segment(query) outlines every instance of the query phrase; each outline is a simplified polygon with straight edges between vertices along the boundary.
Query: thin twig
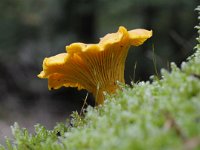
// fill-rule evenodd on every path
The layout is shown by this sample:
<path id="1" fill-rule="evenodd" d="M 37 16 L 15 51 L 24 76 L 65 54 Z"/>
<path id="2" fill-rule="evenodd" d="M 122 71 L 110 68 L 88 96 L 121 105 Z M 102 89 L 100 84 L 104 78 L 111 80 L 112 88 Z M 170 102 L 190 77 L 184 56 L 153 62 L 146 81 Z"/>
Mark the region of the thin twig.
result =
<path id="1" fill-rule="evenodd" d="M 157 78 L 159 78 L 159 75 L 157 69 L 156 62 L 155 51 L 154 44 L 152 45 L 153 55 L 153 62 L 154 68 Z"/>
<path id="2" fill-rule="evenodd" d="M 84 110 L 85 105 L 87 105 L 87 99 L 89 94 L 88 93 L 87 91 L 86 97 L 85 97 L 83 105 L 80 112 L 80 115 L 82 115 Z"/>
<path id="3" fill-rule="evenodd" d="M 136 60 L 134 67 L 133 82 L 135 82 L 136 72 L 137 65 L 137 61 Z"/>
<path id="4" fill-rule="evenodd" d="M 176 122 L 176 121 L 169 112 L 166 112 L 165 117 L 166 117 L 165 128 L 174 130 L 177 136 L 180 137 L 184 142 L 187 138 L 185 134 L 184 134 L 180 127 Z"/>

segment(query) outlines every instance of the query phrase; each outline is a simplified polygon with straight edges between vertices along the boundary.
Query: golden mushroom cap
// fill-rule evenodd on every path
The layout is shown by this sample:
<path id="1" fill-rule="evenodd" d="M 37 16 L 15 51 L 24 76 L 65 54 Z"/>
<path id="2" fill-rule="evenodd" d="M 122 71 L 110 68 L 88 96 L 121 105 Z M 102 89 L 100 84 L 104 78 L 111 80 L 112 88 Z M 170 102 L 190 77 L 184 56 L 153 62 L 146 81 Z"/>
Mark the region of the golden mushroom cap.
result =
<path id="1" fill-rule="evenodd" d="M 130 40 L 131 41 L 131 45 L 136 46 L 138 46 L 142 44 L 149 38 L 152 36 L 152 31 L 150 31 L 142 29 L 136 29 L 128 31 Z"/>
<path id="2" fill-rule="evenodd" d="M 97 104 L 102 104 L 104 100 L 103 91 L 110 93 L 114 93 L 117 88 L 116 81 L 124 82 L 124 69 L 125 61 L 128 51 L 128 50 L 131 45 L 136 46 L 143 44 L 146 40 L 152 36 L 152 32 L 144 29 L 138 29 L 127 31 L 127 28 L 120 26 L 118 32 L 105 35 L 104 37 L 100 39 L 99 43 L 95 44 L 73 43 L 67 46 L 66 47 L 66 53 L 62 53 L 48 58 L 45 58 L 43 62 L 43 71 L 37 76 L 40 78 L 48 78 L 48 85 L 49 89 L 57 89 L 63 86 L 68 87 L 76 87 L 79 89 L 85 89 L 92 93 L 96 98 Z"/>

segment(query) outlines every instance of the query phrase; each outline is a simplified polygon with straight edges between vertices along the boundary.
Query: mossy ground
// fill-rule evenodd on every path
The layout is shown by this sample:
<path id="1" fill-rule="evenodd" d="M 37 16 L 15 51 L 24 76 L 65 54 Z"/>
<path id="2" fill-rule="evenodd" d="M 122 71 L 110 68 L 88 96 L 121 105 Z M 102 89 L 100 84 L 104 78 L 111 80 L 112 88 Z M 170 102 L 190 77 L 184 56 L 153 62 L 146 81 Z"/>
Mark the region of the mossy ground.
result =
<path id="1" fill-rule="evenodd" d="M 107 96 L 107 100 L 103 106 L 99 106 L 95 108 L 88 107 L 83 117 L 76 112 L 72 113 L 72 119 L 68 122 L 66 124 L 60 123 L 52 130 L 46 130 L 44 126 L 38 125 L 35 126 L 35 134 L 31 134 L 25 129 L 21 129 L 16 123 L 12 128 L 14 139 L 7 139 L 6 145 L 6 149 L 33 150 L 63 150 L 65 149 L 74 150 L 128 150 L 165 149 L 174 149 L 178 150 L 187 149 L 200 149 L 200 44 L 196 45 L 194 55 L 188 58 L 187 62 L 182 63 L 181 68 L 179 68 L 173 63 L 171 63 L 171 71 L 161 70 L 161 79 L 152 76 L 150 81 L 137 83 L 130 86 L 122 85 L 122 90 L 119 90 L 115 95 Z M 2 145 L 0 149 L 3 150 L 5 149 Z M 198 42 L 200 43 L 200 38 L 197 38 Z M 200 33 L 200 27 L 197 27 Z M 196 8 L 200 10 L 200 7 Z"/>

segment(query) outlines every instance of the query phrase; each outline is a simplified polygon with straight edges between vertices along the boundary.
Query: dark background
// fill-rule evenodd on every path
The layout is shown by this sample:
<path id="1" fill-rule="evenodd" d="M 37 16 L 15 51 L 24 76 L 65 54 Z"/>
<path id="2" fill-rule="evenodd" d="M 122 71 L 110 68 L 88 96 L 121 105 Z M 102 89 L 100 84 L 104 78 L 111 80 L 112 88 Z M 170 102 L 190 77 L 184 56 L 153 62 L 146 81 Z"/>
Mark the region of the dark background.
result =
<path id="1" fill-rule="evenodd" d="M 196 0 L 178 0 L 174 1 L 166 0 L 57 0 L 1 0 L 0 3 L 0 137 L 10 134 L 9 126 L 17 122 L 23 127 L 28 127 L 31 131 L 34 124 L 39 123 L 44 124 L 47 128 L 51 128 L 59 121 L 64 121 L 72 111 L 80 111 L 84 99 L 86 95 L 86 91 L 78 91 L 74 88 L 64 88 L 54 91 L 48 91 L 47 86 L 47 80 L 42 80 L 37 78 L 37 74 L 42 70 L 42 62 L 45 57 L 48 57 L 65 51 L 65 46 L 73 42 L 79 42 L 94 43 L 98 42 L 100 37 L 104 36 L 105 34 L 117 31 L 119 26 L 122 25 L 129 29 L 139 28 L 152 29 L 154 36 L 143 45 L 139 47 L 135 47 L 130 49 L 126 64 L 125 78 L 128 85 L 131 80 L 137 81 L 148 80 L 150 75 L 155 74 L 153 62 L 153 50 L 155 51 L 154 58 L 155 56 L 157 69 L 164 68 L 168 69 L 169 62 L 173 61 L 180 65 L 181 61 L 185 60 L 193 51 L 195 44 L 196 31 L 194 27 L 197 23 L 197 14 L 194 10 L 198 4 Z M 93 98 L 91 94 L 88 99 L 92 105 Z M 136 70 L 133 68 L 137 64 Z"/>

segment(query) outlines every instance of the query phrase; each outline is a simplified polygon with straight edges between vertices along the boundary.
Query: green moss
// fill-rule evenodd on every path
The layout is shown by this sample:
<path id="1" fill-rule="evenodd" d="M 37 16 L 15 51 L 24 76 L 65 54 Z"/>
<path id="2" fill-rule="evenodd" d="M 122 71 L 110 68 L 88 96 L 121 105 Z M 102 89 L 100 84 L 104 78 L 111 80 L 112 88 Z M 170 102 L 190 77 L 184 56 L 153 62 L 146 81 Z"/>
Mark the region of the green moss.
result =
<path id="1" fill-rule="evenodd" d="M 188 58 L 188 62 L 183 62 L 181 68 L 179 68 L 173 63 L 171 63 L 171 71 L 169 72 L 163 69 L 161 71 L 162 79 L 145 82 L 140 82 L 131 86 L 123 85 L 122 90 L 120 90 L 114 95 L 108 95 L 104 105 L 94 108 L 88 107 L 83 117 L 76 112 L 72 113 L 71 127 L 67 122 L 65 126 L 63 123 L 58 124 L 53 130 L 46 130 L 44 126 L 38 125 L 35 126 L 35 134 L 31 134 L 25 129 L 20 129 L 16 123 L 12 128 L 14 140 L 7 140 L 7 149 L 13 149 L 26 150 L 30 149 L 39 150 L 62 150 L 66 149 L 73 150 L 125 150 L 131 150 L 135 149 L 139 150 L 154 149 L 152 150 L 169 149 L 174 149 L 179 150 L 191 148 L 194 149 L 200 149 L 200 66 L 200 41 L 198 37 L 198 45 L 195 47 L 196 51 L 194 55 Z M 0 147 L 0 150 L 4 150 L 4 147 Z"/>

